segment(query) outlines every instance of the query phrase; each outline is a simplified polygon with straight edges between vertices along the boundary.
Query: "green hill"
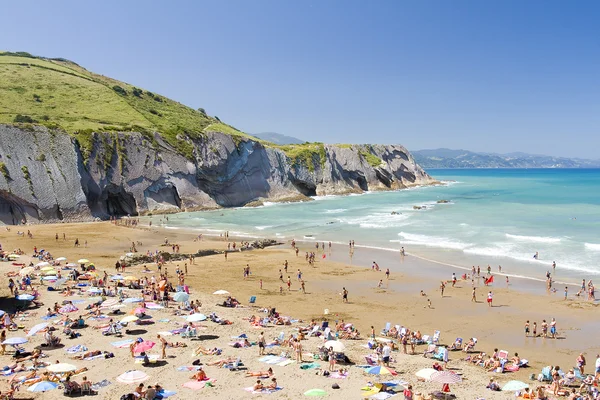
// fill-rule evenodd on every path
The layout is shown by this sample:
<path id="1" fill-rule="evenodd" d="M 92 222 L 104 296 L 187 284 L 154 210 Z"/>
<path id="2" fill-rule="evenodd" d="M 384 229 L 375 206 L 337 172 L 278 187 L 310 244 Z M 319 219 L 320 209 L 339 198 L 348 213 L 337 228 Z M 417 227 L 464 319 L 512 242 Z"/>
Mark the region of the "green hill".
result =
<path id="1" fill-rule="evenodd" d="M 87 150 L 92 132 L 120 131 L 125 132 L 132 131 L 145 133 L 158 132 L 171 145 L 190 157 L 192 147 L 187 141 L 210 131 L 222 132 L 240 138 L 246 137 L 259 140 L 221 122 L 218 118 L 207 116 L 203 109 L 196 110 L 162 96 L 104 76 L 93 73 L 68 60 L 37 57 L 23 52 L 13 53 L 0 51 L 0 123 L 40 124 L 62 129 L 75 136 L 83 149 Z"/>

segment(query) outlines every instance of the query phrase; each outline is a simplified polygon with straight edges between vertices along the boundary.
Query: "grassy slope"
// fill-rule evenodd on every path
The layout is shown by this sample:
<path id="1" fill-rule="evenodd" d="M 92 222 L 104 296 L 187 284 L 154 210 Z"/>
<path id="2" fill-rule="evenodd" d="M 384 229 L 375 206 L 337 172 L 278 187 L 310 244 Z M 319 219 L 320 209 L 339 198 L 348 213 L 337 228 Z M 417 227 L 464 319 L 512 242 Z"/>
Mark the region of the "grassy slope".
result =
<path id="1" fill-rule="evenodd" d="M 308 143 L 297 145 L 277 146 L 242 132 L 206 114 L 161 96 L 104 76 L 95 74 L 67 60 L 35 57 L 25 53 L 12 53 L 0 52 L 0 123 L 13 124 L 17 115 L 24 115 L 34 119 L 34 123 L 63 129 L 76 137 L 85 155 L 89 154 L 92 132 L 126 131 L 145 132 L 159 132 L 165 140 L 189 158 L 193 157 L 191 144 L 185 139 L 198 137 L 207 132 L 219 132 L 231 135 L 237 144 L 246 139 L 252 139 L 266 146 L 278 148 L 285 152 L 293 164 L 301 164 L 314 171 L 314 162 L 325 164 L 325 153 L 323 145 L 318 143 Z M 124 89 L 125 93 L 113 90 L 115 86 Z"/>

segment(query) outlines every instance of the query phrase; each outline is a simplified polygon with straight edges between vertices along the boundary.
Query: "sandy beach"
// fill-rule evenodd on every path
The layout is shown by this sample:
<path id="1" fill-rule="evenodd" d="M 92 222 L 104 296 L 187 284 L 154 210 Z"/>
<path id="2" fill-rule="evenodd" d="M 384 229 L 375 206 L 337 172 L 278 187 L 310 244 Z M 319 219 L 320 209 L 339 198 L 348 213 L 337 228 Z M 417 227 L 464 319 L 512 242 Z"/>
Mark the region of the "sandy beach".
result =
<path id="1" fill-rule="evenodd" d="M 313 319 L 320 324 L 326 318 L 331 326 L 342 320 L 355 325 L 362 340 L 341 340 L 346 348 L 345 354 L 357 365 L 366 365 L 365 356 L 374 352 L 365 347 L 373 325 L 378 337 L 387 322 L 429 335 L 440 330 L 440 344 L 450 345 L 459 337 L 466 341 L 473 336 L 479 340 L 474 350 L 490 353 L 496 348 L 529 360 L 529 367 L 508 373 L 492 373 L 463 360 L 469 355 L 461 351 L 450 352 L 449 370 L 462 374 L 462 382 L 451 385 L 451 391 L 460 399 L 492 398 L 514 398 L 514 392 L 494 392 L 484 388 L 492 376 L 501 385 L 511 380 L 527 381 L 532 389 L 542 383 L 528 379 L 547 365 L 560 365 L 564 372 L 573 367 L 579 353 L 584 352 L 587 358 L 586 372 L 592 372 L 598 349 L 594 332 L 598 329 L 597 304 L 573 297 L 573 291 L 565 301 L 560 287 L 555 294 L 531 287 L 532 283 L 513 280 L 508 285 L 499 278 L 489 287 L 476 283 L 476 302 L 471 301 L 472 281 L 459 279 L 463 272 L 412 257 L 355 248 L 351 259 L 347 246 L 334 245 L 332 250 L 318 250 L 314 267 L 305 260 L 305 253 L 314 250 L 314 243 L 299 243 L 298 257 L 288 242 L 279 246 L 247 251 L 196 258 L 184 279 L 190 290 L 190 300 L 200 300 L 202 314 L 217 313 L 219 317 L 231 321 L 232 325 L 220 325 L 207 320 L 198 329 L 204 340 L 192 340 L 173 335 L 165 337 L 170 342 L 185 342 L 186 348 L 167 348 L 167 358 L 153 366 L 143 367 L 130 356 L 129 348 L 116 348 L 110 343 L 139 338 L 158 342 L 157 333 L 181 329 L 186 319 L 175 314 L 177 303 L 168 308 L 148 310 L 154 324 L 129 327 L 133 332 L 122 337 L 104 336 L 94 326 L 105 324 L 107 320 L 85 320 L 88 327 L 78 330 L 80 337 L 69 340 L 62 332 L 62 326 L 54 325 L 64 347 L 43 349 L 48 363 L 68 362 L 89 370 L 72 378 L 79 383 L 84 375 L 93 383 L 108 380 L 110 384 L 98 390 L 99 398 L 116 399 L 133 391 L 136 385 L 117 382 L 116 377 L 129 370 L 144 371 L 149 377 L 145 384 L 157 384 L 176 393 L 169 398 L 181 399 L 197 396 L 209 398 L 247 398 L 267 396 L 244 391 L 257 381 L 245 376 L 247 371 L 264 371 L 271 366 L 281 389 L 268 396 L 295 399 L 312 389 L 324 389 L 330 398 L 362 398 L 365 392 L 360 390 L 370 383 L 393 379 L 411 384 L 414 392 L 425 394 L 442 388 L 440 383 L 418 381 L 415 374 L 419 369 L 431 367 L 434 360 L 421 356 L 427 345 L 416 346 L 416 355 L 393 351 L 391 367 L 398 376 L 379 376 L 366 373 L 363 367 L 341 365 L 336 368 L 348 368 L 348 376 L 341 379 L 315 375 L 316 369 L 301 369 L 299 363 L 272 365 L 260 361 L 258 346 L 235 348 L 228 345 L 244 332 L 255 343 L 262 331 L 268 343 L 282 333 L 286 338 Z M 26 265 L 40 261 L 31 257 L 34 246 L 49 251 L 54 258 L 66 257 L 69 263 L 84 257 L 95 263 L 98 273 L 115 274 L 115 262 L 135 244 L 140 255 L 154 250 L 171 251 L 171 247 L 160 246 L 166 240 L 178 244 L 180 253 L 186 254 L 208 249 L 226 251 L 228 242 L 218 237 L 204 237 L 199 241 L 196 233 L 158 228 L 116 226 L 107 222 L 27 226 L 34 238 L 17 235 L 17 227 L 0 231 L 0 242 L 4 250 L 21 249 L 26 253 L 16 261 Z M 81 293 L 68 297 L 40 288 L 42 307 L 28 309 L 28 315 L 14 322 L 26 328 L 7 332 L 7 337 L 24 337 L 26 330 L 41 322 L 47 308 L 67 300 L 75 300 L 80 310 L 69 315 L 75 317 L 92 301 L 83 286 Z M 540 322 L 557 320 L 558 339 L 524 337 L 525 320 Z M 288 325 L 270 325 L 264 328 L 252 327 L 247 319 L 253 315 L 266 316 L 264 309 L 276 308 L 281 315 L 299 321 Z M 184 386 L 194 372 L 177 368 L 190 365 L 199 359 L 212 384 L 195 391 Z M 77 345 L 114 353 L 114 359 L 70 360 L 66 349 Z M 14 304 L 7 286 L 6 273 L 20 269 L 10 262 L 1 262 L 0 268 L 4 278 L 1 309 L 10 312 Z M 323 338 L 312 337 L 301 341 L 305 357 L 327 369 L 329 363 L 311 358 L 323 343 Z M 57 389 L 44 393 L 31 393 L 23 385 L 14 398 L 63 398 L 63 390 Z M 241 358 L 245 370 L 235 371 L 207 364 L 226 357 Z M 223 295 L 212 295 L 216 290 L 227 290 L 245 307 L 231 308 L 216 306 L 223 301 Z M 128 267 L 123 274 L 137 277 L 159 275 L 156 264 L 145 264 L 153 272 L 144 274 L 141 265 Z M 193 355 L 192 350 L 199 346 L 223 349 L 220 355 Z M 175 270 L 184 268 L 184 261 L 165 263 L 170 281 L 176 282 Z M 29 351 L 44 342 L 44 334 L 36 334 L 23 346 Z M 265 349 L 277 356 L 294 351 L 282 345 Z M 297 272 L 302 272 L 306 293 L 301 292 Z M 122 309 L 126 316 L 136 307 L 136 303 L 125 305 Z M 278 274 L 288 260 L 288 272 L 281 281 Z M 2 393 L 9 389 L 9 376 L 0 383 Z M 3 366 L 12 364 L 11 353 L 2 356 Z M 486 300 L 489 289 L 493 292 L 493 307 L 488 307 Z M 393 264 L 395 268 L 388 281 L 383 271 Z M 348 303 L 343 303 L 341 294 L 344 287 L 348 290 Z M 126 296 L 135 297 L 141 291 L 125 289 Z M 375 258 L 381 269 L 378 273 L 370 268 Z M 448 281 L 442 298 L 439 288 L 441 281 Z M 450 281 L 453 271 L 459 278 L 454 288 Z M 242 271 L 250 265 L 251 273 L 246 280 Z M 158 344 L 148 354 L 161 355 Z M 248 305 L 251 296 L 256 296 L 256 304 Z M 291 282 L 291 290 L 287 291 L 287 275 Z M 74 247 L 76 237 L 81 245 Z M 331 389 L 336 382 L 340 389 Z"/>

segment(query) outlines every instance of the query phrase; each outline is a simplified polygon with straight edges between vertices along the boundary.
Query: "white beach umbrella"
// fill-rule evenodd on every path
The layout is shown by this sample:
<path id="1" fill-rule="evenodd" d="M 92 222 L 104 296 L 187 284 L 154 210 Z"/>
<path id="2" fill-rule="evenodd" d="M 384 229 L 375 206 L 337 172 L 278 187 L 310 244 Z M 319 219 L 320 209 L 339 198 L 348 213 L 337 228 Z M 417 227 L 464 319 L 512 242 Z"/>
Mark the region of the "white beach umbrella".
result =
<path id="1" fill-rule="evenodd" d="M 324 346 L 328 349 L 331 347 L 332 347 L 334 352 L 336 352 L 340 353 L 345 351 L 345 346 L 342 342 L 334 340 L 330 340 L 330 341 L 325 342 Z"/>
<path id="2" fill-rule="evenodd" d="M 415 375 L 419 378 L 421 378 L 425 380 L 429 380 L 431 379 L 431 375 L 438 371 L 432 368 L 425 368 L 416 372 Z"/>
<path id="3" fill-rule="evenodd" d="M 44 329 L 48 326 L 48 325 L 49 324 L 44 322 L 36 325 L 30 329 L 27 335 L 29 337 L 33 336 L 39 332 L 40 331 Z"/>
<path id="4" fill-rule="evenodd" d="M 77 262 L 80 264 L 85 264 L 91 262 L 87 259 L 81 258 L 83 259 L 79 259 Z"/>
<path id="5" fill-rule="evenodd" d="M 228 295 L 231 293 L 225 290 L 218 290 L 214 292 L 213 295 Z"/>
<path id="6" fill-rule="evenodd" d="M 45 261 L 43 261 L 36 264 L 37 267 L 43 267 L 48 266 L 51 264 Z"/>
<path id="7" fill-rule="evenodd" d="M 20 275 L 23 276 L 30 274 L 34 271 L 34 268 L 32 267 L 24 267 L 26 268 L 22 268 L 19 272 Z"/>
<path id="8" fill-rule="evenodd" d="M 133 322 L 138 320 L 140 319 L 136 316 L 134 315 L 130 315 L 125 317 L 119 322 L 124 323 Z"/>
<path id="9" fill-rule="evenodd" d="M 2 342 L 2 344 L 9 345 L 20 345 L 28 342 L 29 341 L 25 338 L 21 337 L 12 337 L 14 338 L 10 338 Z"/>
<path id="10" fill-rule="evenodd" d="M 60 257 L 55 260 L 57 261 L 65 261 L 68 259 L 65 257 Z"/>
<path id="11" fill-rule="evenodd" d="M 173 295 L 173 300 L 177 302 L 184 302 L 189 300 L 189 296 L 187 293 L 183 292 L 178 292 Z"/>
<path id="12" fill-rule="evenodd" d="M 143 382 L 149 378 L 149 376 L 145 373 L 141 371 L 133 370 L 124 373 L 120 375 L 116 378 L 119 382 L 127 384 L 132 384 L 139 383 Z"/>
<path id="13" fill-rule="evenodd" d="M 186 321 L 191 322 L 197 322 L 206 320 L 208 318 L 203 314 L 199 313 L 195 313 L 186 317 Z"/>
<path id="14" fill-rule="evenodd" d="M 68 363 L 55 363 L 57 364 L 52 364 L 47 367 L 47 370 L 54 373 L 64 373 L 74 371 L 78 368 L 76 366 Z"/>

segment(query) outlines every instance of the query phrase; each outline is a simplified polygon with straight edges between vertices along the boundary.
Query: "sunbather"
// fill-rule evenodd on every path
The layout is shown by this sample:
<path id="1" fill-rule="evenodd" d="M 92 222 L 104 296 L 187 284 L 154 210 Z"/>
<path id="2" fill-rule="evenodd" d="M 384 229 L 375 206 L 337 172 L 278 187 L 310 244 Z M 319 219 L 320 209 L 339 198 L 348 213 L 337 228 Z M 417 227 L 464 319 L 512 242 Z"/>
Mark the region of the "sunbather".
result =
<path id="1" fill-rule="evenodd" d="M 475 342 L 473 338 L 470 338 L 468 342 L 464 345 L 463 350 L 464 352 L 468 352 L 473 349 L 476 343 Z"/>
<path id="2" fill-rule="evenodd" d="M 236 358 L 226 358 L 228 359 L 223 359 L 214 361 L 209 363 L 206 365 L 213 366 L 217 365 L 215 366 L 223 367 L 224 365 L 232 363 L 236 361 Z"/>
<path id="3" fill-rule="evenodd" d="M 271 383 L 268 387 L 267 385 L 267 389 L 274 390 L 276 390 L 278 386 L 277 380 L 274 376 L 271 380 Z"/>
<path id="4" fill-rule="evenodd" d="M 89 351 L 82 354 L 79 354 L 71 357 L 71 359 L 74 359 L 83 360 L 87 358 L 92 357 L 99 355 L 103 353 L 103 351 L 97 350 L 93 351 Z"/>
<path id="5" fill-rule="evenodd" d="M 202 368 L 203 367 L 199 367 L 199 370 L 193 375 L 192 375 L 191 379 L 194 379 L 198 381 L 204 381 L 208 380 L 208 378 L 205 372 Z"/>
<path id="6" fill-rule="evenodd" d="M 246 372 L 246 377 L 269 377 L 273 375 L 273 371 L 272 368 L 270 368 L 266 371 L 250 371 Z"/>
<path id="7" fill-rule="evenodd" d="M 261 380 L 257 380 L 256 384 L 253 387 L 253 391 L 260 391 L 264 389 L 264 387 L 262 383 L 261 384 Z"/>
<path id="8" fill-rule="evenodd" d="M 213 355 L 220 354 L 221 352 L 221 350 L 217 348 L 210 349 L 210 350 L 205 348 L 201 346 L 199 346 L 199 347 L 195 349 L 193 353 L 195 355 L 199 355 L 197 354 L 201 353 L 205 355 Z"/>
<path id="9" fill-rule="evenodd" d="M 169 342 L 166 344 L 170 347 L 175 348 L 183 348 L 187 347 L 187 344 L 183 342 Z"/>

